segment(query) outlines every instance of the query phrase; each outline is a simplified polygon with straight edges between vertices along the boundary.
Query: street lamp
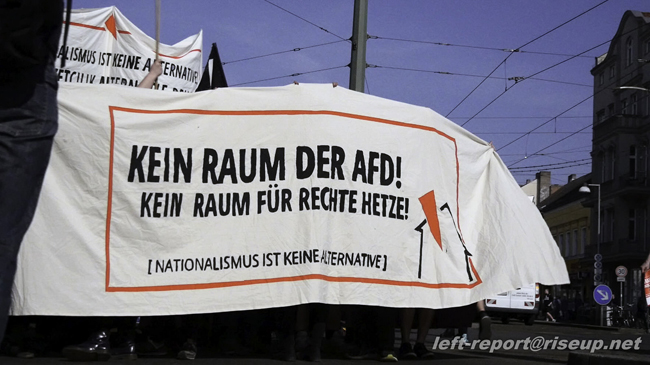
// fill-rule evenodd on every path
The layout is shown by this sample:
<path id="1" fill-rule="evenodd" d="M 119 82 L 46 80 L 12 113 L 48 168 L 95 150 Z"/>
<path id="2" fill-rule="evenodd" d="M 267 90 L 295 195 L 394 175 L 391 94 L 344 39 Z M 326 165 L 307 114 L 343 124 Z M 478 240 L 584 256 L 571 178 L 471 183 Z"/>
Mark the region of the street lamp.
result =
<path id="1" fill-rule="evenodd" d="M 601 184 L 586 184 L 579 188 L 579 193 L 591 193 L 591 189 L 589 187 L 598 187 L 597 198 L 597 253 L 595 256 L 595 261 L 598 262 L 603 258 L 600 254 L 601 228 L 600 212 L 601 202 Z M 601 304 L 600 308 L 598 321 L 601 326 L 604 324 L 603 306 Z M 601 280 L 596 280 L 594 275 L 594 286 L 600 284 Z M 596 267 L 596 263 L 594 266 Z"/>
<path id="2" fill-rule="evenodd" d="M 587 184 L 580 187 L 579 192 L 582 193 L 591 193 L 590 186 L 598 188 L 597 197 L 597 254 L 600 254 L 601 229 L 600 215 L 601 199 L 601 184 Z"/>
<path id="3" fill-rule="evenodd" d="M 638 90 L 648 92 L 650 92 L 650 89 L 642 87 L 634 86 L 621 86 L 613 88 L 616 90 L 627 90 L 625 89 Z"/>

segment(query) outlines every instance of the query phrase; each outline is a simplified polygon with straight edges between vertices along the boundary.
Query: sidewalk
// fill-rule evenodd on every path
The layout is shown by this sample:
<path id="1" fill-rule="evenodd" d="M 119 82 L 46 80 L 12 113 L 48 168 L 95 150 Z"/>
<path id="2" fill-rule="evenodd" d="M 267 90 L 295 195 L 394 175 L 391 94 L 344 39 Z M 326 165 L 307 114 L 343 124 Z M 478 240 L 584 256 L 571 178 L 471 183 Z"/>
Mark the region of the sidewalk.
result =
<path id="1" fill-rule="evenodd" d="M 568 322 L 555 322 L 539 320 L 535 320 L 535 325 L 563 326 L 569 327 L 582 328 L 598 330 L 611 331 L 618 331 L 625 328 L 614 327 L 608 326 L 603 326 L 587 324 Z M 634 328 L 626 328 L 629 329 L 634 330 Z"/>
<path id="2" fill-rule="evenodd" d="M 600 352 L 596 353 L 582 352 L 570 352 L 567 362 L 567 365 L 609 365 L 618 363 L 628 365 L 633 365 L 650 364 L 650 354 L 648 353 L 609 352 Z"/>
<path id="3" fill-rule="evenodd" d="M 560 339 L 578 339 L 582 341 L 597 340 L 604 340 L 606 345 L 613 340 L 624 340 L 636 337 L 643 337 L 643 343 L 640 350 L 606 350 L 607 346 L 601 350 L 593 351 L 554 349 L 535 350 L 512 349 L 505 351 L 500 349 L 492 353 L 486 350 L 472 349 L 438 351 L 438 353 L 447 353 L 472 355 L 512 360 L 531 361 L 542 361 L 549 363 L 576 365 L 626 364 L 650 364 L 650 337 L 641 329 L 600 326 L 580 323 L 535 321 L 534 326 L 527 326 L 519 325 L 521 330 L 517 330 L 518 335 L 513 333 L 513 337 L 503 336 L 504 330 L 508 325 L 497 325 L 494 320 L 492 325 L 503 326 L 499 329 L 493 330 L 493 340 L 504 341 L 512 339 L 516 341 L 521 339 L 525 336 L 543 337 L 548 340 L 557 339 L 559 334 Z M 520 331 L 524 329 L 531 330 L 530 334 Z M 539 332 L 533 329 L 537 326 L 541 328 Z M 477 331 L 476 324 L 472 328 Z M 433 341 L 433 337 L 427 340 Z"/>

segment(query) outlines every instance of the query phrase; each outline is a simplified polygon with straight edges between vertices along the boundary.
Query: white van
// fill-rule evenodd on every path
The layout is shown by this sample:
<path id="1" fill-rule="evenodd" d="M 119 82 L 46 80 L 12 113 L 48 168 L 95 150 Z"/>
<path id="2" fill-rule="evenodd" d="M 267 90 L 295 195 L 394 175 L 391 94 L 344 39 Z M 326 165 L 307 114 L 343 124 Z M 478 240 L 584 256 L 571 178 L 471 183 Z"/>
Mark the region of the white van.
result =
<path id="1" fill-rule="evenodd" d="M 501 317 L 502 323 L 507 324 L 512 316 L 513 317 L 522 319 L 526 325 L 532 325 L 540 309 L 540 294 L 539 283 L 526 285 L 517 289 L 502 293 L 496 295 L 485 299 L 485 305 L 487 313 L 494 316 Z"/>

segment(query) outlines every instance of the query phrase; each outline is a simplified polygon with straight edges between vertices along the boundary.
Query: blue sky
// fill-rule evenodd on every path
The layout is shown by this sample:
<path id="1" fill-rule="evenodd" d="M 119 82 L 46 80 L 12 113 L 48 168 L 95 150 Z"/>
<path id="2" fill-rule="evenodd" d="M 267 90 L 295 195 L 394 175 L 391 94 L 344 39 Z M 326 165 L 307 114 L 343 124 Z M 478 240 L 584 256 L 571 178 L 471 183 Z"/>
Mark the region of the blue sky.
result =
<path id="1" fill-rule="evenodd" d="M 564 184 L 569 174 L 583 175 L 591 171 L 590 155 L 591 139 L 593 78 L 590 73 L 596 57 L 605 53 L 625 10 L 650 11 L 650 2 L 642 0 L 452 0 L 369 0 L 367 58 L 366 93 L 433 109 L 485 140 L 492 142 L 520 185 L 535 177 L 535 172 L 545 168 L 552 171 L 552 183 Z M 203 29 L 205 59 L 212 42 L 217 43 L 228 83 L 233 87 L 281 86 L 292 82 L 327 83 L 335 81 L 345 88 L 349 82 L 350 42 L 354 0 L 326 0 L 320 1 L 290 0 L 161 0 L 161 42 L 171 45 Z M 96 8 L 114 5 L 133 23 L 150 36 L 155 36 L 155 0 L 73 0 L 73 8 Z M 519 48 L 521 52 L 512 53 L 503 50 Z M 507 80 L 523 76 L 523 81 Z"/>

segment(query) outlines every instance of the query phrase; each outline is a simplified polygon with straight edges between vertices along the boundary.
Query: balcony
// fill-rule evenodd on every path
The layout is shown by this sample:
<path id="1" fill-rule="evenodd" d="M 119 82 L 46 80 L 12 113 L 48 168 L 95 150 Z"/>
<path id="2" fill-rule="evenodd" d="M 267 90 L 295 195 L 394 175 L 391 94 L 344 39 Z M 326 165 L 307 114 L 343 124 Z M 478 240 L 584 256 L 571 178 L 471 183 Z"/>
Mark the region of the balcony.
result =
<path id="1" fill-rule="evenodd" d="M 615 260 L 630 259 L 642 259 L 647 257 L 647 251 L 649 247 L 642 241 L 631 241 L 627 239 L 617 239 L 607 242 L 601 242 L 600 247 L 600 253 L 603 257 L 603 261 L 606 262 Z M 597 245 L 594 243 L 585 247 L 585 256 L 593 258 L 597 251 Z"/>
<path id="2" fill-rule="evenodd" d="M 637 133 L 646 128 L 650 128 L 650 122 L 648 116 L 643 116 L 623 114 L 614 115 L 607 118 L 601 122 L 594 125 L 593 131 L 594 135 L 594 142 L 598 143 L 599 139 L 603 139 L 615 133 Z"/>
<path id="3" fill-rule="evenodd" d="M 638 172 L 636 177 L 629 174 L 624 174 L 618 177 L 618 178 L 615 182 L 615 187 L 616 191 L 615 194 L 629 199 L 648 199 L 650 196 L 650 184 L 647 178 L 643 172 Z"/>

